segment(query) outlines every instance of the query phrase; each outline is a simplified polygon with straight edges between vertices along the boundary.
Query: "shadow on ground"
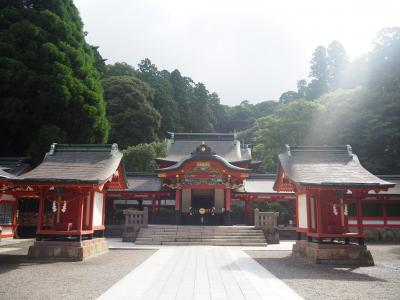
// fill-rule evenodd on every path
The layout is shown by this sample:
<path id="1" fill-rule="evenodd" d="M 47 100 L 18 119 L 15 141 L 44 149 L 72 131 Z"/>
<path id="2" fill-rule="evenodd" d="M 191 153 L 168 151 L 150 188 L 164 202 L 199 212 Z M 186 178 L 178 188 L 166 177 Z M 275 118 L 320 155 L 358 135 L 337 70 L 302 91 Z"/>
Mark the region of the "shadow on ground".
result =
<path id="1" fill-rule="evenodd" d="M 260 264 L 280 279 L 308 279 L 312 280 L 314 279 L 318 280 L 322 278 L 325 280 L 336 280 L 359 281 L 382 282 L 386 281 L 363 273 L 353 272 L 360 268 L 352 266 L 343 266 L 327 265 L 315 264 L 300 257 L 292 256 L 290 252 L 282 253 L 271 253 L 271 257 L 257 257 L 257 251 L 248 251 L 251 256 Z M 367 267 L 371 269 L 375 267 Z"/>

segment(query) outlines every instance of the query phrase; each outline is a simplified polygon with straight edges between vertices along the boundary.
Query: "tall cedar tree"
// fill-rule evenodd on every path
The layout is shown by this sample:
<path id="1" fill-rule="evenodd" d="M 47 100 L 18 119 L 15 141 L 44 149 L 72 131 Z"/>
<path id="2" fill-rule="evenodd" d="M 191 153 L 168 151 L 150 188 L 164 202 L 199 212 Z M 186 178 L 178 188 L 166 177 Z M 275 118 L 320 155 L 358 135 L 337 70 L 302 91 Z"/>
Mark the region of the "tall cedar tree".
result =
<path id="1" fill-rule="evenodd" d="M 105 103 L 102 96 L 102 89 L 98 72 L 95 68 L 93 49 L 85 41 L 82 23 L 78 11 L 71 0 L 26 0 L 22 1 L 12 0 L 2 0 L 0 6 L 0 121 L 2 146 L 0 150 L 0 155 L 32 154 L 38 160 L 51 142 L 86 143 L 101 143 L 107 140 L 109 127 L 105 112 Z"/>

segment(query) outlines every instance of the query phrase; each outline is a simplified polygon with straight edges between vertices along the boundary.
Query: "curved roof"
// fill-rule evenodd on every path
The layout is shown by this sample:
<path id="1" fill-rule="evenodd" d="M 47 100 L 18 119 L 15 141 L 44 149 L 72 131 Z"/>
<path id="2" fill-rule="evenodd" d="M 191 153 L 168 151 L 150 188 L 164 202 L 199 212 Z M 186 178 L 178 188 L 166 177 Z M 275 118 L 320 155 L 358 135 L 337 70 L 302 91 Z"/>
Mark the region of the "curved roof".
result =
<path id="1" fill-rule="evenodd" d="M 156 175 L 152 173 L 141 173 L 127 172 L 126 177 L 128 185 L 128 189 L 126 191 L 150 192 L 154 192 L 161 191 L 162 187 L 162 182 L 160 178 Z"/>
<path id="2" fill-rule="evenodd" d="M 122 158 L 122 153 L 118 151 L 118 146 L 115 144 L 110 145 L 80 144 L 53 144 L 41 164 L 31 171 L 15 178 L 13 181 L 21 181 L 42 183 L 47 182 L 89 183 L 100 184 L 106 182 L 117 170 Z"/>
<path id="3" fill-rule="evenodd" d="M 187 158 L 190 157 L 190 153 L 200 144 L 203 142 L 213 149 L 213 150 L 217 155 L 230 162 L 236 162 L 250 160 L 252 159 L 250 148 L 241 148 L 240 141 L 236 140 L 235 134 L 207 133 L 170 133 L 172 139 L 170 141 L 168 147 L 166 156 L 158 158 L 159 161 L 178 162 Z"/>
<path id="4" fill-rule="evenodd" d="M 6 180 L 16 178 L 16 176 L 5 171 L 1 169 L 0 170 L 0 180 Z"/>
<path id="5" fill-rule="evenodd" d="M 243 168 L 233 165 L 226 160 L 224 158 L 217 155 L 212 155 L 206 158 L 204 156 L 203 158 L 195 157 L 188 157 L 182 160 L 171 166 L 165 168 L 157 169 L 156 172 L 172 171 L 180 168 L 188 162 L 192 160 L 212 160 L 217 161 L 221 163 L 230 170 L 244 172 L 251 172 L 251 169 Z"/>
<path id="6" fill-rule="evenodd" d="M 283 153 L 279 154 L 279 158 L 280 164 L 284 171 L 286 176 L 292 181 L 298 184 L 305 185 L 344 186 L 351 187 L 393 187 L 394 184 L 381 179 L 371 173 L 362 166 L 359 161 L 357 156 L 353 154 L 350 146 L 338 146 L 332 147 L 328 146 L 316 147 L 291 147 L 287 146 L 287 151 Z"/>

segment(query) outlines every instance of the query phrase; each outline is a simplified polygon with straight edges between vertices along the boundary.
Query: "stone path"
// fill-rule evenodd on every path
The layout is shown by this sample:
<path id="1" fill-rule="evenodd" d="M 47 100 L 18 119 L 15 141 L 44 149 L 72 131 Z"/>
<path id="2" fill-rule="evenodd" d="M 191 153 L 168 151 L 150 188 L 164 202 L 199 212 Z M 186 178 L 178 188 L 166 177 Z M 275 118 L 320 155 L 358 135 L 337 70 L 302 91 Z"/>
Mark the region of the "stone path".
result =
<path id="1" fill-rule="evenodd" d="M 99 299 L 144 299 L 148 300 L 155 299 L 227 299 L 231 300 L 240 299 L 303 299 L 284 283 L 260 265 L 243 251 L 234 247 L 196 246 L 183 246 L 181 247 L 166 247 L 159 250 L 143 263 L 123 278 L 102 295 Z"/>

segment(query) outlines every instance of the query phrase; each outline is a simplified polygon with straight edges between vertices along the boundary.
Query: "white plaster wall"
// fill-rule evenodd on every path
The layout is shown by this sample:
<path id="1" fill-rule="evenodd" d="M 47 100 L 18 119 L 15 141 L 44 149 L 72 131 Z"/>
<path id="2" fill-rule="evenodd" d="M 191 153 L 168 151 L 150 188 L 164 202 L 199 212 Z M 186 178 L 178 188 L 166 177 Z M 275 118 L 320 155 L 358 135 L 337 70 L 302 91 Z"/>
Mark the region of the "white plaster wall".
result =
<path id="1" fill-rule="evenodd" d="M 103 225 L 102 222 L 103 203 L 103 194 L 98 192 L 95 192 L 94 196 L 93 217 L 93 226 L 99 226 Z"/>
<path id="2" fill-rule="evenodd" d="M 182 189 L 182 212 L 188 213 L 191 205 L 191 189 Z"/>
<path id="3" fill-rule="evenodd" d="M 16 199 L 13 195 L 7 194 L 2 194 L 1 192 L 0 196 L 0 200 L 11 201 L 15 201 Z"/>
<path id="4" fill-rule="evenodd" d="M 308 228 L 307 221 L 307 207 L 306 194 L 300 194 L 302 195 L 298 195 L 297 199 L 298 211 L 298 223 L 300 228 Z"/>
<path id="5" fill-rule="evenodd" d="M 221 212 L 224 207 L 224 189 L 215 189 L 215 195 L 214 200 L 215 200 L 214 204 L 216 211 L 217 212 Z"/>

